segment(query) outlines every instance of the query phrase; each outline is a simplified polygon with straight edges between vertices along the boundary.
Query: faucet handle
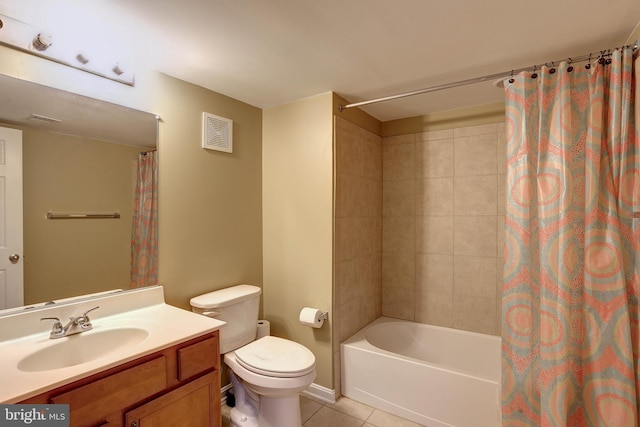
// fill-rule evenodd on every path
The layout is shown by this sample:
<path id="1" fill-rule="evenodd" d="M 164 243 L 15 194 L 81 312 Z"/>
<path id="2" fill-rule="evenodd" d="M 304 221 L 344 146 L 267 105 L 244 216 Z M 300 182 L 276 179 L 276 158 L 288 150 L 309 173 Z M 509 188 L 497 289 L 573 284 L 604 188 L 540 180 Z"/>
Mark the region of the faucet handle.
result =
<path id="1" fill-rule="evenodd" d="M 88 316 L 88 313 L 97 309 L 101 307 L 97 306 L 88 310 L 81 316 L 76 319 L 76 322 L 84 329 L 90 329 L 92 326 L 90 319 Z"/>
<path id="2" fill-rule="evenodd" d="M 93 311 L 100 308 L 100 306 L 96 306 L 86 311 L 83 315 L 87 320 L 88 318 L 88 316 L 87 316 L 89 312 Z"/>
<path id="3" fill-rule="evenodd" d="M 54 321 L 53 327 L 52 328 L 51 335 L 54 335 L 59 334 L 63 332 L 63 327 L 61 322 L 59 318 L 55 317 L 44 317 L 40 319 L 41 321 L 45 320 L 49 320 Z"/>

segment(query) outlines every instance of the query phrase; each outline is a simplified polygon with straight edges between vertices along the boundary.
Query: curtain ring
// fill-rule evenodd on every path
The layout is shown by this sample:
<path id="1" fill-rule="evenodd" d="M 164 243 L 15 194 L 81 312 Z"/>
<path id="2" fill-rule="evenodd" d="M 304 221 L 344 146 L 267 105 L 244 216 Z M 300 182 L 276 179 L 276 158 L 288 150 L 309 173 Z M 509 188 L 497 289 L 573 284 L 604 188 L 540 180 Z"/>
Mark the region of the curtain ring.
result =
<path id="1" fill-rule="evenodd" d="M 587 64 L 585 65 L 585 69 L 589 70 L 591 68 L 591 64 L 592 52 L 591 54 L 590 52 L 589 57 Z"/>
<path id="2" fill-rule="evenodd" d="M 568 61 L 568 65 L 567 72 L 572 72 L 574 68 L 572 65 L 572 61 L 573 62 L 571 58 L 569 56 Z"/>
<path id="3" fill-rule="evenodd" d="M 607 52 L 603 50 L 603 51 L 600 52 L 600 56 L 598 60 L 598 63 L 602 65 L 604 65 L 606 61 L 605 62 L 604 53 Z"/>
<path id="4" fill-rule="evenodd" d="M 534 79 L 536 79 L 538 76 L 537 72 L 536 74 L 537 66 L 534 65 L 533 73 L 531 74 L 531 78 Z"/>
<path id="5" fill-rule="evenodd" d="M 515 80 L 513 77 L 513 70 L 511 70 L 510 77 L 508 81 L 511 85 L 512 84 L 516 81 Z"/>
<path id="6" fill-rule="evenodd" d="M 554 62 L 552 62 L 551 65 L 551 67 L 549 71 L 550 74 L 555 74 L 556 71 Z"/>

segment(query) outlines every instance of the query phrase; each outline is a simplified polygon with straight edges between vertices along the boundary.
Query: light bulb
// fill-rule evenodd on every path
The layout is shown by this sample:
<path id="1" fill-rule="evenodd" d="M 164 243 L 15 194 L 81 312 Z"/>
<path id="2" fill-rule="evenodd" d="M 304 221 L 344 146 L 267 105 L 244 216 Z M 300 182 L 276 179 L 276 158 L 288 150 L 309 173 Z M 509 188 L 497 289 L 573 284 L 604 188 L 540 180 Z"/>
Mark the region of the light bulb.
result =
<path id="1" fill-rule="evenodd" d="M 46 33 L 39 33 L 33 40 L 32 42 L 33 48 L 39 51 L 44 51 L 49 48 L 52 44 L 53 39 L 51 35 Z"/>

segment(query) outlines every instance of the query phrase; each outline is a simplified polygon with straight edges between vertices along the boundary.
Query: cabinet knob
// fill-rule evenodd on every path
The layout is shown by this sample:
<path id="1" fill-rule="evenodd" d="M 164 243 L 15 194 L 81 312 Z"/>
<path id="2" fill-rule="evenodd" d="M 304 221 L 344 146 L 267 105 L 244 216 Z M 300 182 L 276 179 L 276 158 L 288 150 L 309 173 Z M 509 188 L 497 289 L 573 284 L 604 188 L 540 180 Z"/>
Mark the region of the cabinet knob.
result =
<path id="1" fill-rule="evenodd" d="M 131 423 L 131 427 L 137 427 L 138 425 L 137 426 L 137 421 L 132 421 Z"/>

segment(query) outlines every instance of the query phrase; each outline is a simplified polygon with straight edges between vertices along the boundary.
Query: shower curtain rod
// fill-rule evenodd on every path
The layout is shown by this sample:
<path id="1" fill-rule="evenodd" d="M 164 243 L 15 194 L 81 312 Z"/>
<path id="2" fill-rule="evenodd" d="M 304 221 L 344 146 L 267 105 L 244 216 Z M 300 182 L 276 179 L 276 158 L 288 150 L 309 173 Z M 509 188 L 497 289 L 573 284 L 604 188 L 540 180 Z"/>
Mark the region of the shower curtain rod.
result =
<path id="1" fill-rule="evenodd" d="M 610 56 L 612 49 L 608 49 L 595 54 L 591 53 L 586 55 L 548 62 L 541 65 L 535 65 L 527 67 L 465 80 L 435 86 L 404 93 L 343 105 L 339 105 L 340 112 L 347 109 L 369 105 L 427 93 L 483 82 L 495 80 L 511 76 L 523 71 L 535 71 L 546 65 L 554 66 L 554 64 L 564 61 L 569 61 L 570 64 L 588 61 L 592 59 L 600 59 Z M 638 41 L 633 45 L 627 45 L 622 47 L 633 47 L 634 52 L 638 50 Z"/>

